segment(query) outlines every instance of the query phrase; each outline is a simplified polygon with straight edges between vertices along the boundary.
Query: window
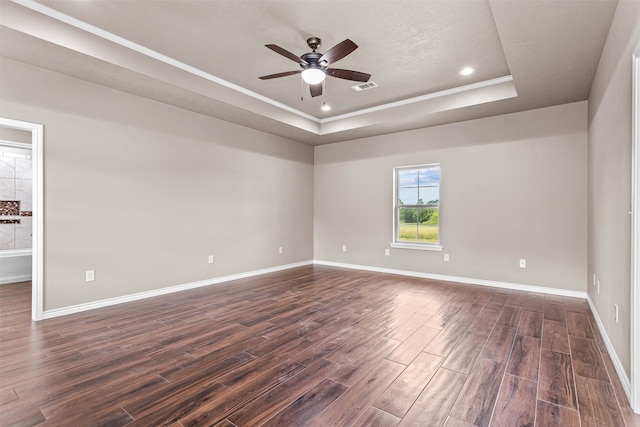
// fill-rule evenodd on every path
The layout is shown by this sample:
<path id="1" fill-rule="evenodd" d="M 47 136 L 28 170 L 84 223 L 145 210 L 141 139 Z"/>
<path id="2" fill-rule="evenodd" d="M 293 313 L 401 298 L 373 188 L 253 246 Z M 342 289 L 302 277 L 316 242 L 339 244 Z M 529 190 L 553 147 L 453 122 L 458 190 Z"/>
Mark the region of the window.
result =
<path id="1" fill-rule="evenodd" d="M 440 164 L 428 164 L 419 166 L 399 167 L 394 169 L 394 239 L 391 247 L 422 249 L 427 250 L 441 250 L 439 226 L 440 198 Z"/>

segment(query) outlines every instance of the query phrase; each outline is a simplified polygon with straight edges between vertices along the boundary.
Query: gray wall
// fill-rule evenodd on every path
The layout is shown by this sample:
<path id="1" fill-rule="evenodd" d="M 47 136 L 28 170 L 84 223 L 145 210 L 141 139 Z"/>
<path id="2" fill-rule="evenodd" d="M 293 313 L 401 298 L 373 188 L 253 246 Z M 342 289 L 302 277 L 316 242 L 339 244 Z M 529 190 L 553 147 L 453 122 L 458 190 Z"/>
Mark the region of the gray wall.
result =
<path id="1" fill-rule="evenodd" d="M 631 219 L 629 213 L 631 202 L 631 92 L 632 52 L 640 41 L 640 2 L 620 0 L 590 93 L 589 104 L 589 184 L 588 264 L 589 282 L 588 290 L 615 350 L 628 376 L 630 371 L 630 271 Z M 614 322 L 614 303 L 619 305 L 619 324 Z M 600 294 L 592 284 L 593 273 L 600 282 Z"/>
<path id="2" fill-rule="evenodd" d="M 586 292 L 587 164 L 587 102 L 566 105 L 323 146 L 315 147 L 315 180 L 314 256 L 316 260 L 380 267 L 579 291 Z M 395 166 L 441 163 L 441 241 L 445 252 L 450 254 L 450 262 L 443 262 L 443 252 L 391 249 L 391 256 L 383 255 L 392 238 L 392 171 Z M 527 259 L 527 269 L 518 268 L 519 258 Z M 347 245 L 348 251 L 342 253 L 342 245 Z"/>
<path id="3" fill-rule="evenodd" d="M 0 88 L 2 93 L 1 116 L 44 124 L 45 205 L 44 210 L 44 256 L 45 310 L 52 309 L 312 259 L 313 205 L 313 151 L 312 147 L 37 68 L 3 58 Z M 96 282 L 85 283 L 85 270 L 96 271 Z M 209 254 L 216 256 L 215 265 L 206 263 Z M 284 247 L 284 254 L 278 255 L 279 246 Z"/>

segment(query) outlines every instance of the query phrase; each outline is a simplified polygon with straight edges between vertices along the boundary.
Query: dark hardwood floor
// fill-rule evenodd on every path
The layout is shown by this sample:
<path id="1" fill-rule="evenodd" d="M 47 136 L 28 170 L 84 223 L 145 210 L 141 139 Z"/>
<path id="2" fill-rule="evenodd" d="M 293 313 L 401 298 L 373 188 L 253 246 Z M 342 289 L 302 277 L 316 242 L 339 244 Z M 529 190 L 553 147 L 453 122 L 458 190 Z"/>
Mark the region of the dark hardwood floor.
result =
<path id="1" fill-rule="evenodd" d="M 636 426 L 640 417 L 633 415 L 585 300 L 318 266 L 309 266 L 38 322 L 30 321 L 30 283 L 0 285 L 0 426 L 315 426 L 526 426 L 599 427 Z"/>

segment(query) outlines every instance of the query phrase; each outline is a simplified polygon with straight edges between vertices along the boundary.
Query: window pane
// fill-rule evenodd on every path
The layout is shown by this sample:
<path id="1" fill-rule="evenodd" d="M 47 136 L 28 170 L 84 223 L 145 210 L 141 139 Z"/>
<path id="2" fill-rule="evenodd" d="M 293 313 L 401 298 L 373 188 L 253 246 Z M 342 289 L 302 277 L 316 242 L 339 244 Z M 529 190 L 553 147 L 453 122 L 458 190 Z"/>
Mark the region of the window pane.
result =
<path id="1" fill-rule="evenodd" d="M 398 229 L 398 241 L 403 242 L 430 243 L 437 243 L 440 241 L 439 236 L 439 208 L 398 208 L 398 215 L 399 220 Z"/>
<path id="2" fill-rule="evenodd" d="M 424 243 L 439 243 L 439 208 L 427 208 L 420 211 L 422 211 L 419 217 L 420 220 L 418 226 L 418 236 L 417 241 Z"/>
<path id="3" fill-rule="evenodd" d="M 439 167 L 431 167 L 433 168 L 420 169 L 419 174 L 418 181 L 420 186 L 435 186 L 439 185 L 440 179 L 440 171 Z"/>
<path id="4" fill-rule="evenodd" d="M 398 240 L 403 241 L 416 242 L 418 238 L 418 227 L 417 218 L 419 209 L 415 208 L 404 208 L 400 207 L 398 210 L 399 227 L 398 225 Z"/>
<path id="5" fill-rule="evenodd" d="M 439 191 L 440 167 L 430 167 L 428 168 L 419 168 L 397 169 L 397 183 L 398 205 L 420 205 L 439 206 Z"/>
<path id="6" fill-rule="evenodd" d="M 415 168 L 396 168 L 396 193 L 398 197 L 396 214 L 397 222 L 397 241 L 410 243 L 439 244 L 439 201 L 440 169 L 439 165 L 429 165 Z"/>
<path id="7" fill-rule="evenodd" d="M 435 243 L 439 242 L 439 208 L 407 208 L 399 207 L 398 212 L 399 223 L 398 226 L 398 241 L 405 242 L 428 243 Z"/>
<path id="8" fill-rule="evenodd" d="M 399 213 L 398 218 L 400 223 L 411 223 L 415 224 L 417 221 L 417 217 L 418 209 L 416 208 L 409 208 L 399 207 Z"/>
<path id="9" fill-rule="evenodd" d="M 398 197 L 398 205 L 416 205 L 419 199 L 419 188 L 418 184 L 419 180 L 418 169 L 399 169 L 397 173 Z"/>
<path id="10" fill-rule="evenodd" d="M 405 187 L 416 187 L 419 182 L 418 175 L 419 169 L 398 169 L 398 185 L 400 188 Z"/>
<path id="11" fill-rule="evenodd" d="M 401 205 L 414 205 L 418 203 L 419 197 L 419 190 L 416 186 L 415 188 L 400 188 L 398 194 L 399 199 L 398 204 Z"/>
<path id="12" fill-rule="evenodd" d="M 424 187 L 426 188 L 421 187 L 419 190 L 419 199 L 423 202 L 419 204 L 424 204 L 430 206 L 439 206 L 439 187 Z"/>

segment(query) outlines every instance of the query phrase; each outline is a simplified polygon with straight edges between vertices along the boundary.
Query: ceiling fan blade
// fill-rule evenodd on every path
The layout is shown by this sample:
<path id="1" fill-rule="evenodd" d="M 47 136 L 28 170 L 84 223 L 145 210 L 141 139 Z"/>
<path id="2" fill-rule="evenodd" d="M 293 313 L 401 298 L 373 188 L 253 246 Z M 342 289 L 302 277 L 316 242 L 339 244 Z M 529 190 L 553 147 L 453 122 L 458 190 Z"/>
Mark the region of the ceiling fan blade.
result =
<path id="1" fill-rule="evenodd" d="M 359 47 L 350 39 L 346 39 L 333 47 L 326 52 L 319 58 L 318 63 L 325 61 L 329 64 L 329 63 L 333 63 L 343 58 Z"/>
<path id="2" fill-rule="evenodd" d="M 297 63 L 305 65 L 308 65 L 307 61 L 306 61 L 294 54 L 290 52 L 285 49 L 278 46 L 274 44 L 268 44 L 264 46 L 283 56 Z"/>
<path id="3" fill-rule="evenodd" d="M 335 69 L 329 68 L 324 71 L 327 75 L 339 78 L 344 79 L 362 82 L 366 82 L 370 79 L 371 75 L 366 73 L 351 70 L 339 69 Z"/>
<path id="4" fill-rule="evenodd" d="M 322 83 L 317 83 L 319 84 L 309 85 L 310 89 L 311 96 L 314 97 L 322 95 L 323 90 Z"/>
<path id="5" fill-rule="evenodd" d="M 298 70 L 296 71 L 291 71 L 278 73 L 259 77 L 259 79 L 265 80 L 288 76 L 292 75 L 299 74 L 303 71 L 302 70 Z"/>

